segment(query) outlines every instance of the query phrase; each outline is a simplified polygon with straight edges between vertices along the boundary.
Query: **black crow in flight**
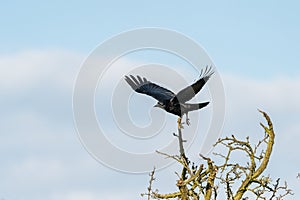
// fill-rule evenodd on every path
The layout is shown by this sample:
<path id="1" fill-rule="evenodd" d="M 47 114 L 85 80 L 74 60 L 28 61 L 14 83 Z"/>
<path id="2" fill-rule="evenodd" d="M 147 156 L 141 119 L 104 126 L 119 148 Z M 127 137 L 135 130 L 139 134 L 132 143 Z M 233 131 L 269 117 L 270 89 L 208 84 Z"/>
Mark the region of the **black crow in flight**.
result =
<path id="1" fill-rule="evenodd" d="M 188 112 L 195 110 L 201 109 L 209 104 L 209 102 L 197 103 L 185 103 L 192 99 L 202 88 L 214 72 L 210 68 L 206 67 L 205 70 L 201 70 L 200 78 L 196 82 L 189 86 L 183 89 L 176 94 L 169 90 L 156 84 L 149 81 L 145 78 L 139 76 L 135 77 L 133 75 L 125 76 L 126 82 L 130 85 L 132 89 L 139 93 L 145 94 L 155 98 L 159 102 L 153 107 L 158 107 L 163 109 L 168 112 L 173 114 L 179 116 L 178 121 L 178 128 L 182 128 L 181 121 L 182 116 L 186 113 L 186 122 L 188 126 L 189 124 Z"/>

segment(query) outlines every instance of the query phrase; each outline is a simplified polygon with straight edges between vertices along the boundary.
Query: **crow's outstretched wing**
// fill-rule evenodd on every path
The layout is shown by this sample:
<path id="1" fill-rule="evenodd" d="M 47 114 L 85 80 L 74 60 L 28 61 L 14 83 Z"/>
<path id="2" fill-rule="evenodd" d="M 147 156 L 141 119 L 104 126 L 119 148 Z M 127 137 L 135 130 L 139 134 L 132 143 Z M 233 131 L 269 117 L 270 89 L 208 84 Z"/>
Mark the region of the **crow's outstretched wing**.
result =
<path id="1" fill-rule="evenodd" d="M 167 89 L 160 86 L 149 81 L 145 78 L 141 78 L 140 76 L 135 77 L 131 75 L 130 76 L 125 76 L 125 80 L 132 88 L 134 90 L 139 93 L 145 94 L 150 96 L 161 102 L 172 99 L 175 95 L 173 92 Z"/>
<path id="2" fill-rule="evenodd" d="M 202 68 L 200 75 L 201 78 L 195 82 L 195 83 L 185 88 L 178 92 L 178 93 L 176 96 L 179 102 L 184 103 L 187 101 L 191 100 L 202 88 L 214 72 L 213 72 L 211 67 L 207 67 L 203 70 Z"/>

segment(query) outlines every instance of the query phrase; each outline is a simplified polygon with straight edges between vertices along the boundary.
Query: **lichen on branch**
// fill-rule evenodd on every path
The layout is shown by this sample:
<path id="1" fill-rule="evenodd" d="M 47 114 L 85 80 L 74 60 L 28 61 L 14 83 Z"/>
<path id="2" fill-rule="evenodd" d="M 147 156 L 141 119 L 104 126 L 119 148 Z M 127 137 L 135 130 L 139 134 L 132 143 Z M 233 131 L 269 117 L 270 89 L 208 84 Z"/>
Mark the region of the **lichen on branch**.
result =
<path id="1" fill-rule="evenodd" d="M 150 175 L 150 182 L 148 189 L 148 193 L 144 194 L 150 199 L 150 197 L 154 199 L 176 199 L 186 200 L 190 199 L 197 200 L 201 199 L 208 200 L 220 198 L 221 199 L 227 198 L 229 200 L 254 199 L 274 199 L 279 200 L 288 195 L 292 195 L 292 191 L 288 187 L 286 182 L 281 186 L 279 177 L 274 183 L 268 174 L 268 176 L 262 175 L 269 163 L 275 139 L 275 135 L 270 117 L 264 112 L 260 110 L 268 125 L 260 124 L 264 130 L 265 134 L 255 145 L 252 145 L 248 137 L 244 140 L 237 139 L 235 135 L 219 139 L 214 146 L 220 146 L 226 149 L 219 153 L 214 153 L 214 159 L 200 155 L 200 159 L 205 162 L 197 166 L 186 157 L 183 146 L 184 139 L 182 137 L 182 131 L 180 127 L 177 134 L 173 134 L 178 137 L 179 145 L 179 155 L 175 155 L 171 156 L 166 153 L 158 152 L 164 156 L 176 160 L 182 167 L 182 171 L 176 184 L 178 191 L 171 193 L 161 194 L 156 190 L 152 190 L 152 183 L 154 180 L 154 169 Z M 241 163 L 233 160 L 231 155 L 235 152 L 240 152 L 245 155 L 244 159 L 246 164 Z"/>

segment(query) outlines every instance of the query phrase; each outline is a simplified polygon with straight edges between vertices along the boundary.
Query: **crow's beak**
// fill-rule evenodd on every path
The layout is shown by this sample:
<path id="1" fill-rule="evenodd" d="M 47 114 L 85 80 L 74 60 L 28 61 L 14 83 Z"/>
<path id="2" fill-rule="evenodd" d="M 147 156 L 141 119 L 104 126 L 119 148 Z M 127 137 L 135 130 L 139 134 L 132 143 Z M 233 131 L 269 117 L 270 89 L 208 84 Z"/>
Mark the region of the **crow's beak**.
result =
<path id="1" fill-rule="evenodd" d="M 163 110 L 163 106 L 161 104 L 157 103 L 157 104 L 153 106 L 155 107 L 162 108 Z"/>
<path id="2" fill-rule="evenodd" d="M 161 108 L 162 106 L 158 103 L 155 105 L 153 106 L 156 107 Z"/>

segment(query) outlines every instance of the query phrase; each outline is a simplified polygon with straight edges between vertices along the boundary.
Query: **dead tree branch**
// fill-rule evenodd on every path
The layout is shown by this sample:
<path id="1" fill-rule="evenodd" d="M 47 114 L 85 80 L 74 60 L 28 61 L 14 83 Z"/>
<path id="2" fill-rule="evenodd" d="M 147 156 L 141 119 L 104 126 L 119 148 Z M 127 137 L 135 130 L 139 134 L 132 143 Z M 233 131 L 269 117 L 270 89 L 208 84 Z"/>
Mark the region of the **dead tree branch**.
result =
<path id="1" fill-rule="evenodd" d="M 166 153 L 157 152 L 169 158 L 172 158 L 182 165 L 182 171 L 177 182 L 178 191 L 167 194 L 160 194 L 156 191 L 152 191 L 152 186 L 154 171 L 151 176 L 149 184 L 147 196 L 149 200 L 150 197 L 157 199 L 176 199 L 186 200 L 190 199 L 197 200 L 201 199 L 208 200 L 220 198 L 230 200 L 252 199 L 253 195 L 258 199 L 280 200 L 288 195 L 292 195 L 292 191 L 288 187 L 286 183 L 280 186 L 280 178 L 273 183 L 270 177 L 262 175 L 269 163 L 275 139 L 275 135 L 270 117 L 264 112 L 259 110 L 267 122 L 267 125 L 260 123 L 265 133 L 264 137 L 253 146 L 247 136 L 245 140 L 238 139 L 233 135 L 218 140 L 215 145 L 226 149 L 219 153 L 213 153 L 216 157 L 221 158 L 221 163 L 215 163 L 211 158 L 200 155 L 200 158 L 207 163 L 196 165 L 188 160 L 185 154 L 183 143 L 185 142 L 182 136 L 182 131 L 180 127 L 178 130 L 178 135 L 174 134 L 178 138 L 179 144 L 179 155 L 169 155 Z M 232 155 L 238 151 L 246 155 L 248 161 L 246 164 L 232 160 Z M 220 185 L 223 185 L 223 195 L 219 195 L 220 191 Z"/>

